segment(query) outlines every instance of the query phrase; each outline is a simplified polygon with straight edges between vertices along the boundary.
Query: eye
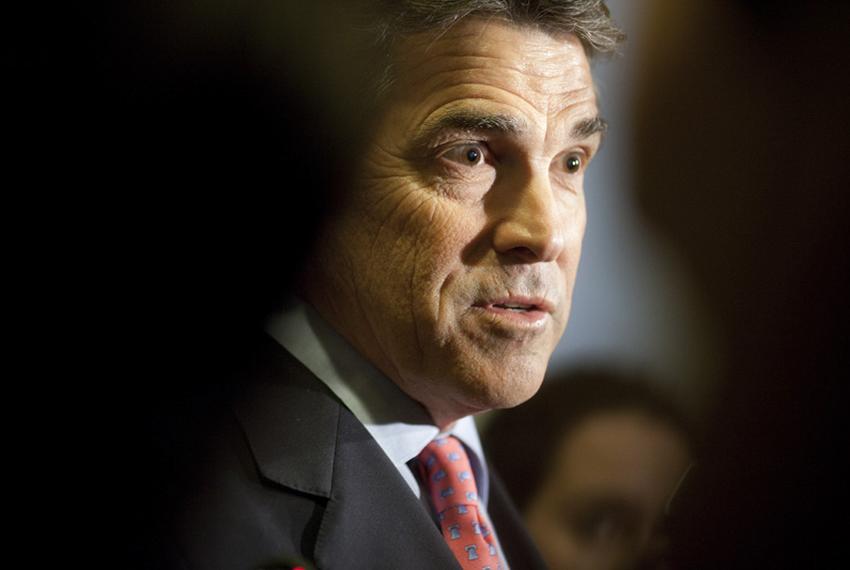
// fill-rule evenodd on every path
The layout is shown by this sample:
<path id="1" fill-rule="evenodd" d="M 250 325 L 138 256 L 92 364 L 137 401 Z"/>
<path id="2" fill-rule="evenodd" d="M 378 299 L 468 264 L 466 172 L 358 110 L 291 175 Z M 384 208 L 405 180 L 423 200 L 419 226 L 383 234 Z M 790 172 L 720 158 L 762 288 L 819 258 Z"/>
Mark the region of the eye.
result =
<path id="1" fill-rule="evenodd" d="M 566 156 L 564 160 L 564 166 L 567 172 L 571 174 L 578 173 L 581 169 L 584 163 L 582 156 L 578 154 L 574 153 Z"/>
<path id="2" fill-rule="evenodd" d="M 481 144 L 475 143 L 456 145 L 445 152 L 441 156 L 449 160 L 465 166 L 476 166 L 482 162 L 485 155 L 485 151 Z"/>

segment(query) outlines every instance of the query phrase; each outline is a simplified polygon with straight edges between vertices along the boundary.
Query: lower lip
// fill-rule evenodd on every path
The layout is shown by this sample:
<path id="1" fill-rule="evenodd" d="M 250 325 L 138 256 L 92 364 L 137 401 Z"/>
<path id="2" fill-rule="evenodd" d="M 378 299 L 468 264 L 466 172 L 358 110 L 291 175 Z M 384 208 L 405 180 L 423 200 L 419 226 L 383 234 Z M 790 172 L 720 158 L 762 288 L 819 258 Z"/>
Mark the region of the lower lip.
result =
<path id="1" fill-rule="evenodd" d="M 514 310 L 492 305 L 474 306 L 479 310 L 499 324 L 507 326 L 530 330 L 536 329 L 542 327 L 545 323 L 548 316 L 547 312 L 535 309 L 527 310 Z"/>

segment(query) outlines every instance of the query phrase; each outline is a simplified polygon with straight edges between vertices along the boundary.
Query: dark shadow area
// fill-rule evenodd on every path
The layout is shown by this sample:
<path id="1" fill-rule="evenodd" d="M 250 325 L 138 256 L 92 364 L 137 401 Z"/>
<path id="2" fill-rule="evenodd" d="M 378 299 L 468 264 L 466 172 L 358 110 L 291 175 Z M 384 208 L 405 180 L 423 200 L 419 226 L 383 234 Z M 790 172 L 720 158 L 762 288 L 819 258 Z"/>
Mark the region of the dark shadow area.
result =
<path id="1" fill-rule="evenodd" d="M 9 95 L 14 189 L 9 204 L 10 228 L 20 262 L 22 334 L 40 345 L 30 362 L 34 391 L 18 401 L 29 418 L 47 417 L 30 444 L 49 476 L 47 499 L 63 522 L 55 543 L 89 551 L 89 561 L 104 560 L 122 567 L 141 566 L 167 513 L 202 453 L 199 442 L 229 397 L 231 375 L 250 358 L 266 316 L 292 286 L 322 221 L 334 208 L 369 121 L 369 107 L 359 96 L 372 60 L 346 47 L 353 41 L 331 25 L 346 17 L 344 2 L 319 2 L 307 7 L 271 2 L 250 4 L 224 1 L 203 3 L 145 2 L 106 3 L 75 7 L 14 6 L 7 16 L 3 60 Z"/>
<path id="2" fill-rule="evenodd" d="M 678 243 L 708 302 L 722 338 L 725 374 L 719 380 L 718 397 L 706 419 L 706 447 L 677 509 L 673 540 L 676 569 L 840 567 L 843 559 L 843 525 L 836 522 L 847 509 L 842 450 L 847 448 L 846 404 L 848 289 L 846 256 L 850 145 L 847 141 L 850 51 L 845 43 L 850 31 L 850 11 L 840 2 L 696 2 L 683 11 L 656 3 L 649 62 L 643 74 L 635 143 L 639 198 L 648 217 Z"/>

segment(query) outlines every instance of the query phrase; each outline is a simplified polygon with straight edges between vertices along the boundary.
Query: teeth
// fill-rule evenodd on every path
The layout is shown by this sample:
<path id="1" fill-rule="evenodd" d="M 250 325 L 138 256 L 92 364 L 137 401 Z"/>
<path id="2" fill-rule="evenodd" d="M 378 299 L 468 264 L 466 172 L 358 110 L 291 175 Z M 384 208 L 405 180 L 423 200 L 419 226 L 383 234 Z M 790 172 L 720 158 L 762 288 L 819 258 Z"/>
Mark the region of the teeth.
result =
<path id="1" fill-rule="evenodd" d="M 522 305 L 500 304 L 496 304 L 495 306 L 502 308 L 504 308 L 514 310 L 528 310 L 530 306 Z"/>

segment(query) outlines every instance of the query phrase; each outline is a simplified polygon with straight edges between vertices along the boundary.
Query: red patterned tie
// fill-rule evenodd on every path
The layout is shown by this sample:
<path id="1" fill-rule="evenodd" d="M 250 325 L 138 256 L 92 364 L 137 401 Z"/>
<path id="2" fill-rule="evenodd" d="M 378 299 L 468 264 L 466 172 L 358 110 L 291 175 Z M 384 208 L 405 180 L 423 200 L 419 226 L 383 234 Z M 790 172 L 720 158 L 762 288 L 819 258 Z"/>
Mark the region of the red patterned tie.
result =
<path id="1" fill-rule="evenodd" d="M 433 507 L 437 513 L 444 538 L 463 569 L 494 570 L 501 568 L 495 536 L 485 525 L 479 513 L 477 489 L 467 455 L 460 441 L 452 436 L 439 438 L 429 443 L 418 457 L 423 480 L 429 491 Z"/>

